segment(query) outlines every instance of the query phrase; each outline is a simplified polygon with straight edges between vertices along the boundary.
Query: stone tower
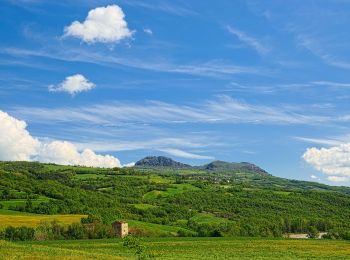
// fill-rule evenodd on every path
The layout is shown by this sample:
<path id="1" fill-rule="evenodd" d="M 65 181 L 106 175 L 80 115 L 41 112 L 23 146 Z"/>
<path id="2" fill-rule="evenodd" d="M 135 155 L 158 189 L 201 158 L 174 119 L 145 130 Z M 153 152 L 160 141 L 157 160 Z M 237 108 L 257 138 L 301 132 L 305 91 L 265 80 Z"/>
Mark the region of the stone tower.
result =
<path id="1" fill-rule="evenodd" d="M 123 221 L 116 221 L 112 223 L 112 226 L 115 232 L 115 235 L 122 238 L 128 235 L 128 223 Z"/>

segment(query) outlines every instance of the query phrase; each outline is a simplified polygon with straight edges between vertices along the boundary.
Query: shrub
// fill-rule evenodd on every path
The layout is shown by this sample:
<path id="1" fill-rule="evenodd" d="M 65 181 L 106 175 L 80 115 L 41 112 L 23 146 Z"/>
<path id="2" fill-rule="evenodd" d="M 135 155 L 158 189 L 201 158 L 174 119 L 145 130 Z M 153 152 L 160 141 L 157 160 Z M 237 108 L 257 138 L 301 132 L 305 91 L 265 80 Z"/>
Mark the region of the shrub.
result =
<path id="1" fill-rule="evenodd" d="M 25 227 L 13 227 L 9 226 L 11 227 L 7 227 L 4 232 L 4 237 L 6 240 L 13 241 L 18 241 L 33 240 L 35 231 L 33 228 Z"/>
<path id="2" fill-rule="evenodd" d="M 88 238 L 88 233 L 87 231 L 82 224 L 74 223 L 70 225 L 69 225 L 66 233 L 66 237 L 69 239 L 84 239 Z"/>
<path id="3" fill-rule="evenodd" d="M 317 238 L 319 234 L 317 228 L 313 226 L 311 226 L 308 231 L 308 237 L 311 238 Z"/>
<path id="4" fill-rule="evenodd" d="M 96 223 L 100 223 L 102 222 L 100 217 L 93 215 L 89 214 L 86 218 L 81 218 L 81 223 L 84 224 Z"/>

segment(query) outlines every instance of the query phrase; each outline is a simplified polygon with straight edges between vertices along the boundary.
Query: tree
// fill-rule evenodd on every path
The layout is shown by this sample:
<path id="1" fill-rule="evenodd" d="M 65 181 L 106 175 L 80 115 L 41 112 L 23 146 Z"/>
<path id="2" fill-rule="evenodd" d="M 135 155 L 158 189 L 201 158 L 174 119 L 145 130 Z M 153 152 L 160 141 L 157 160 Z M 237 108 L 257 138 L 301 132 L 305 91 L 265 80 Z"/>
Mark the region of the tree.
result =
<path id="1" fill-rule="evenodd" d="M 319 233 L 318 232 L 317 228 L 313 226 L 309 227 L 308 233 L 308 237 L 311 238 L 318 238 Z"/>

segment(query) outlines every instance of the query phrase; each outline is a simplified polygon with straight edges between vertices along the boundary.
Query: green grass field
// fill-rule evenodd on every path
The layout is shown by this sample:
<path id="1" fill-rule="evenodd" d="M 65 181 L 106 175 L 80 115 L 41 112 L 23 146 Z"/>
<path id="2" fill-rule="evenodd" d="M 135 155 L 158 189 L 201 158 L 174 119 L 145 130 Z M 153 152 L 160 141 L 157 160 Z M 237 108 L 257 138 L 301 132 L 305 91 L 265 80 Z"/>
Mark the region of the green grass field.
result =
<path id="1" fill-rule="evenodd" d="M 26 199 L 11 199 L 9 200 L 2 200 L 1 199 L 0 204 L 2 204 L 4 209 L 8 209 L 11 206 L 25 206 L 27 201 Z M 36 206 L 42 202 L 47 202 L 51 199 L 49 198 L 44 196 L 40 196 L 36 199 L 32 199 L 32 205 L 35 206 Z"/>
<path id="2" fill-rule="evenodd" d="M 142 240 L 147 252 L 152 253 L 156 259 L 350 259 L 350 243 L 343 241 L 313 240 L 266 239 L 238 238 L 154 238 Z M 109 240 L 91 240 L 69 241 L 59 241 L 23 242 L 13 243 L 0 241 L 0 254 L 3 259 L 136 259 L 133 250 L 124 248 L 120 239 L 111 239 Z"/>
<path id="3" fill-rule="evenodd" d="M 138 228 L 144 230 L 152 236 L 161 236 L 165 237 L 176 236 L 178 231 L 181 230 L 188 232 L 192 232 L 191 231 L 181 227 L 165 225 L 156 224 L 145 222 L 134 220 L 128 220 L 129 226 L 132 228 Z"/>

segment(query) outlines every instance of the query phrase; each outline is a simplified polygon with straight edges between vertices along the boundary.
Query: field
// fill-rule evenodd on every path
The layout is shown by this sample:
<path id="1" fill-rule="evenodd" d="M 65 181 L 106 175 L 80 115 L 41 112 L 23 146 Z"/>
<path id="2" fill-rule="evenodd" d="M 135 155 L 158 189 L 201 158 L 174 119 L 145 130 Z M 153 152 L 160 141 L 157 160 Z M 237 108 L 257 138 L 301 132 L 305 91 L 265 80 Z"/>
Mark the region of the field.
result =
<path id="1" fill-rule="evenodd" d="M 148 235 L 149 236 L 158 236 L 165 237 L 176 236 L 178 231 L 180 230 L 188 232 L 192 232 L 190 230 L 183 228 L 174 226 L 164 225 L 157 224 L 139 221 L 133 220 L 128 220 L 129 226 L 129 227 L 134 228 L 136 228 L 144 230 Z"/>
<path id="2" fill-rule="evenodd" d="M 58 220 L 60 222 L 64 224 L 69 224 L 79 222 L 81 218 L 86 215 L 61 215 L 63 214 L 57 215 L 44 215 L 25 213 L 18 212 L 6 210 L 0 210 L 0 228 L 3 228 L 9 226 L 19 227 L 20 226 L 35 227 L 41 222 L 49 222 L 54 220 Z"/>
<path id="3" fill-rule="evenodd" d="M 155 259 L 350 259 L 350 243 L 343 241 L 309 240 L 274 239 L 230 238 L 153 238 L 151 239 L 144 239 L 143 243 L 146 247 L 146 252 L 154 254 Z M 3 259 L 136 259 L 134 250 L 123 247 L 121 239 L 111 239 L 109 240 L 91 240 L 69 241 L 53 241 L 13 243 L 0 241 L 0 254 Z"/>

